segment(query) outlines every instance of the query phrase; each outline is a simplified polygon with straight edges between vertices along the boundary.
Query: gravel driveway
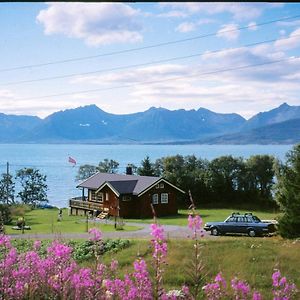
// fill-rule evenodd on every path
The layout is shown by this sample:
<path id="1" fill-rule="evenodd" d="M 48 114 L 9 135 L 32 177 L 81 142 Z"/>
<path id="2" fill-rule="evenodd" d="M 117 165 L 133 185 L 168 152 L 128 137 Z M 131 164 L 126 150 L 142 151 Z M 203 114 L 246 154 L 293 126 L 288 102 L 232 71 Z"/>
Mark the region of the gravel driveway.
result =
<path id="1" fill-rule="evenodd" d="M 109 232 L 103 232 L 103 238 L 140 238 L 151 239 L 150 230 L 150 224 L 142 223 L 136 223 L 126 222 L 126 225 L 140 227 L 141 229 L 134 231 L 124 231 L 120 230 Z M 66 238 L 87 238 L 89 237 L 88 233 L 73 233 L 51 234 L 35 234 L 27 233 L 25 234 L 21 234 L 11 235 L 12 238 L 26 238 L 43 239 Z M 163 225 L 165 232 L 165 236 L 168 238 L 190 238 L 192 232 L 186 226 L 170 225 Z M 212 237 L 206 231 L 205 233 L 205 237 Z M 96 222 L 101 222 L 105 223 L 106 221 L 100 220 Z"/>

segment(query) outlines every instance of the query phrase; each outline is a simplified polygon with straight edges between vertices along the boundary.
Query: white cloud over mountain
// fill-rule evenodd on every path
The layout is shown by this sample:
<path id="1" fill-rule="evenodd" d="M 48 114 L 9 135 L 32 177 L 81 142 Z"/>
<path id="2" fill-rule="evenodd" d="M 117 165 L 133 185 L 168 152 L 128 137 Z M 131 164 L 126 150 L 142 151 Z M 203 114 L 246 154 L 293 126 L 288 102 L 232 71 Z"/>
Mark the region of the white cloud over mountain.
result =
<path id="1" fill-rule="evenodd" d="M 217 37 L 220 37 L 225 39 L 229 41 L 233 41 L 238 39 L 240 32 L 237 24 L 224 24 L 221 29 L 217 32 Z"/>
<path id="2" fill-rule="evenodd" d="M 138 42 L 142 40 L 142 36 L 141 32 L 142 28 L 141 24 L 136 20 L 139 15 L 139 11 L 126 4 L 120 3 L 71 3 L 63 2 L 61 3 L 52 3 L 48 4 L 48 8 L 41 10 L 37 17 L 37 21 L 43 25 L 45 34 L 49 35 L 56 34 L 62 34 L 72 38 L 77 38 L 82 39 L 89 45 L 96 46 L 117 43 L 134 42 Z"/>

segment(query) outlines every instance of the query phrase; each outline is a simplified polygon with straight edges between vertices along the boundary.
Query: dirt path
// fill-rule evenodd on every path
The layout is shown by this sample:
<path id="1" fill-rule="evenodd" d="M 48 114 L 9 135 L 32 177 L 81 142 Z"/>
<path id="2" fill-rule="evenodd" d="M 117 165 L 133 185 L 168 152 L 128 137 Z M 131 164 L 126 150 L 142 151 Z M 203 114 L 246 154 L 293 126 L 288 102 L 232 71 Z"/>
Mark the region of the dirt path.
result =
<path id="1" fill-rule="evenodd" d="M 103 232 L 103 238 L 128 238 L 151 239 L 150 231 L 151 232 L 150 228 L 150 224 L 140 223 L 129 223 L 129 222 L 125 224 L 131 226 L 136 226 L 141 228 L 140 230 L 132 231 L 123 231 L 121 230 L 109 232 Z M 36 234 L 27 233 L 23 234 L 10 235 L 13 238 L 20 238 L 47 239 L 64 238 L 68 239 L 77 238 L 87 238 L 89 237 L 88 233 L 73 233 L 51 234 Z M 190 238 L 192 233 L 186 226 L 170 225 L 163 225 L 164 231 L 165 229 L 165 234 L 167 238 Z M 212 237 L 206 231 L 205 233 L 205 237 Z"/>

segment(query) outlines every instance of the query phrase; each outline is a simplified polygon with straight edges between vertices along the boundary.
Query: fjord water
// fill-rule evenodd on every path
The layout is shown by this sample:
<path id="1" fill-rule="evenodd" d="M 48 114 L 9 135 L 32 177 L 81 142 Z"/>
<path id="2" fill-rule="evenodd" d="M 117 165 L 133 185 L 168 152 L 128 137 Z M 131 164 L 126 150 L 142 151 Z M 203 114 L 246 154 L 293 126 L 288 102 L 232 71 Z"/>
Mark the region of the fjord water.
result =
<path id="1" fill-rule="evenodd" d="M 6 162 L 10 163 L 10 174 L 15 175 L 16 170 L 25 167 L 31 167 L 38 168 L 43 174 L 47 175 L 48 193 L 49 204 L 59 207 L 66 207 L 68 204 L 68 198 L 75 196 L 80 196 L 80 192 L 76 187 L 77 183 L 75 177 L 81 164 L 96 164 L 106 158 L 113 159 L 120 163 L 119 170 L 120 173 L 125 173 L 126 164 L 131 163 L 139 167 L 141 161 L 148 155 L 152 161 L 161 157 L 179 154 L 184 156 L 187 155 L 193 155 L 210 160 L 223 155 L 232 155 L 236 157 L 240 156 L 246 158 L 252 155 L 261 154 L 269 154 L 283 160 L 287 151 L 291 150 L 292 145 L 101 145 L 57 144 L 0 144 L 0 173 L 6 172 Z M 77 162 L 75 167 L 67 161 L 69 156 L 73 157 Z"/>

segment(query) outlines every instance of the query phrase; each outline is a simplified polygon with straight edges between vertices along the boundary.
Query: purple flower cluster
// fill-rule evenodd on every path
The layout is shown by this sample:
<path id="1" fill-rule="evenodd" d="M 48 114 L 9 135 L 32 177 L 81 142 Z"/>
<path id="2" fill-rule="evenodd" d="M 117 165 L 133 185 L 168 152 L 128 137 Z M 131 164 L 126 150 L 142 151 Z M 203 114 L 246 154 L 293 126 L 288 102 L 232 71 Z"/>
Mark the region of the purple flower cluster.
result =
<path id="1" fill-rule="evenodd" d="M 193 239 L 197 239 L 199 235 L 201 237 L 205 236 L 204 235 L 204 232 L 202 228 L 202 226 L 203 222 L 201 217 L 198 214 L 194 215 L 190 214 L 188 218 L 188 228 L 192 230 L 193 232 Z"/>
<path id="2" fill-rule="evenodd" d="M 292 299 L 294 295 L 298 292 L 297 288 L 294 283 L 289 283 L 286 278 L 287 277 L 282 277 L 280 271 L 276 269 L 272 276 L 273 284 L 273 290 L 274 300 L 287 300 Z"/>

